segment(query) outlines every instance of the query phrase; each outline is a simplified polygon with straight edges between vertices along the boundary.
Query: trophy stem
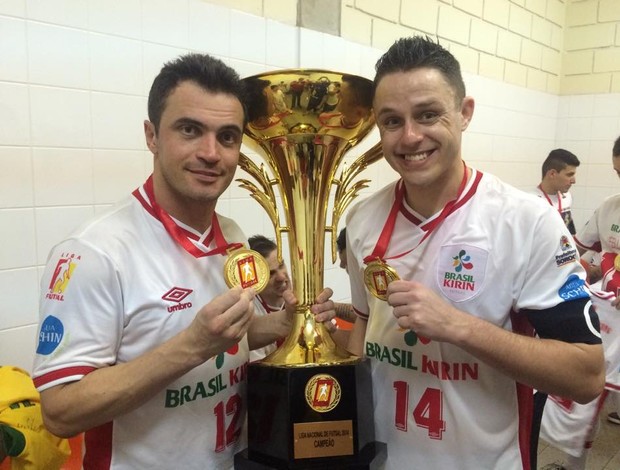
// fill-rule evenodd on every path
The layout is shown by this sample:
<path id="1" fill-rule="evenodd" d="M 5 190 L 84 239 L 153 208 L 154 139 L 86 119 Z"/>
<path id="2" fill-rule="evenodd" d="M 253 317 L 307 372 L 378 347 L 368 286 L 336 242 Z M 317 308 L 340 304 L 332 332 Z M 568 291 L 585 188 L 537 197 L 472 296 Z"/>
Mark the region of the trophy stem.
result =
<path id="1" fill-rule="evenodd" d="M 318 364 L 324 365 L 339 364 L 360 361 L 358 357 L 352 355 L 335 344 L 326 328 L 322 324 L 315 321 L 314 316 L 308 307 L 299 306 L 294 316 L 293 325 L 291 332 L 282 345 L 275 351 L 260 362 L 260 364 L 290 367 L 310 366 Z"/>

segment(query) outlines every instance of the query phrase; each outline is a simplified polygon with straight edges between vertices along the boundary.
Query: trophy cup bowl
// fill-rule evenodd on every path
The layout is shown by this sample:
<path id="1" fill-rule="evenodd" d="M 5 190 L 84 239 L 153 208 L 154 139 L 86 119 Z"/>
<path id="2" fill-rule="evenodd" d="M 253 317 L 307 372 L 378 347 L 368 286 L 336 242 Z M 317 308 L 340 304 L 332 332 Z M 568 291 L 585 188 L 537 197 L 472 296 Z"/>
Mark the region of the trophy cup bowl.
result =
<path id="1" fill-rule="evenodd" d="M 274 226 L 279 258 L 282 262 L 282 233 L 288 234 L 292 288 L 298 301 L 291 332 L 278 349 L 262 360 L 248 365 L 248 453 L 235 460 L 237 468 L 327 468 L 372 468 L 361 462 L 376 461 L 377 448 L 372 417 L 372 396 L 368 361 L 352 355 L 336 345 L 325 327 L 315 321 L 310 308 L 323 288 L 325 237 L 327 232 L 331 233 L 332 264 L 336 259 L 336 243 L 338 222 L 346 208 L 368 181 L 355 179 L 359 173 L 382 156 L 380 145 L 376 145 L 338 172 L 345 154 L 373 129 L 375 123 L 372 111 L 373 82 L 360 76 L 315 69 L 290 69 L 260 74 L 244 79 L 248 92 L 248 122 L 246 126 L 244 142 L 261 156 L 269 171 L 242 154 L 238 165 L 256 180 L 237 180 L 267 212 Z M 281 196 L 281 207 L 276 206 L 276 186 Z M 331 203 L 333 210 L 327 225 L 327 213 Z"/>

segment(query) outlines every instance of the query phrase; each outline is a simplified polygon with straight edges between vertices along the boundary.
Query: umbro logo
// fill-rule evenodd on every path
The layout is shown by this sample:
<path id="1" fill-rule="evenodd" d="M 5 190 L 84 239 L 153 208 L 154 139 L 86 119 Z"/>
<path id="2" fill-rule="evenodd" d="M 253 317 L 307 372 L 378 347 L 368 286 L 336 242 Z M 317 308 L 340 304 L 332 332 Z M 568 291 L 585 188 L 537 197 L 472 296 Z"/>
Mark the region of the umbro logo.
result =
<path id="1" fill-rule="evenodd" d="M 192 290 L 178 287 L 174 287 L 171 289 L 162 296 L 162 299 L 168 301 L 174 302 L 177 304 L 168 307 L 167 309 L 169 312 L 173 312 L 193 307 L 191 302 L 180 303 L 194 291 Z"/>

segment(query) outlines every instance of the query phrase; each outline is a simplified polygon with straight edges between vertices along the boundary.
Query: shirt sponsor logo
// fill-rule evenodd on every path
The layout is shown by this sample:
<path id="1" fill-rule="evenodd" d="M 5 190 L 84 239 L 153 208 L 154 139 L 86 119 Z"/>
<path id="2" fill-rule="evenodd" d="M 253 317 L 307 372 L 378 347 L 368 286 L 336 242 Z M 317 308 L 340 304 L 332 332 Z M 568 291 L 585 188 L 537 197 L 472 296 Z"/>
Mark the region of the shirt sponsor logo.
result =
<path id="1" fill-rule="evenodd" d="M 384 362 L 396 367 L 413 370 L 419 370 L 419 373 L 433 375 L 438 379 L 444 381 L 457 381 L 478 380 L 479 374 L 478 367 L 478 363 L 456 362 L 451 363 L 446 361 L 433 359 L 424 353 L 417 364 L 412 351 L 388 346 L 377 343 L 366 342 L 366 356 L 374 359 L 380 362 Z"/>
<path id="2" fill-rule="evenodd" d="M 366 356 L 381 362 L 387 363 L 393 366 L 405 369 L 416 370 L 423 374 L 433 375 L 438 379 L 444 381 L 457 381 L 478 380 L 479 376 L 478 363 L 461 362 L 461 363 L 436 360 L 425 354 L 421 355 L 419 363 L 415 360 L 413 349 L 407 349 L 389 346 L 372 342 L 366 342 L 365 347 Z M 428 345 L 431 341 L 427 338 L 418 335 L 412 331 L 408 330 L 404 332 L 403 338 L 407 346 L 413 346 L 420 342 L 420 346 Z"/>
<path id="3" fill-rule="evenodd" d="M 176 305 L 172 305 L 167 308 L 168 312 L 173 312 L 182 310 L 187 309 L 192 307 L 192 302 L 181 302 L 194 291 L 190 289 L 181 288 L 177 287 L 174 287 L 171 289 L 162 296 L 162 299 L 168 301 L 177 303 Z"/>
<path id="4" fill-rule="evenodd" d="M 56 317 L 49 315 L 44 320 L 40 328 L 38 346 L 36 352 L 37 354 L 48 355 L 54 351 L 62 341 L 64 334 L 64 327 L 61 321 Z"/>
<path id="5" fill-rule="evenodd" d="M 221 372 L 207 380 L 198 382 L 193 385 L 187 385 L 183 386 L 178 389 L 166 389 L 164 406 L 167 408 L 173 408 L 187 404 L 197 400 L 204 399 L 214 396 L 225 390 L 229 387 L 234 387 L 246 381 L 248 364 L 247 362 L 237 367 L 229 370 L 227 378 L 225 371 Z"/>
<path id="6" fill-rule="evenodd" d="M 584 280 L 575 274 L 571 274 L 567 279 L 563 286 L 559 289 L 558 294 L 562 299 L 567 300 L 573 300 L 581 298 L 589 298 L 589 294 L 586 290 Z"/>
<path id="7" fill-rule="evenodd" d="M 488 254 L 485 250 L 471 246 L 462 247 L 448 246 L 443 246 L 441 249 L 437 274 L 437 282 L 442 293 L 449 299 L 456 302 L 468 300 L 476 295 L 479 291 L 484 279 Z"/>
<path id="8" fill-rule="evenodd" d="M 206 381 L 202 381 L 198 382 L 194 385 L 186 385 L 178 389 L 166 389 L 165 408 L 172 408 L 201 399 L 209 398 L 228 388 L 228 386 L 235 386 L 246 380 L 248 363 L 247 362 L 239 366 L 228 370 L 228 382 L 226 382 L 226 375 L 224 371 Z M 227 355 L 233 356 L 239 353 L 239 344 L 237 343 L 229 348 L 226 352 L 218 354 L 215 358 L 215 363 L 217 370 L 221 370 L 225 364 Z"/>
<path id="9" fill-rule="evenodd" d="M 47 299 L 59 301 L 64 301 L 64 293 L 67 288 L 73 273 L 81 256 L 70 253 L 63 253 L 57 263 L 55 269 L 48 287 L 48 291 L 45 296 Z"/>
<path id="10" fill-rule="evenodd" d="M 556 265 L 559 267 L 574 262 L 576 262 L 578 258 L 577 251 L 572 244 L 568 238 L 568 237 L 563 235 L 560 239 L 560 246 L 561 254 L 555 256 Z"/>

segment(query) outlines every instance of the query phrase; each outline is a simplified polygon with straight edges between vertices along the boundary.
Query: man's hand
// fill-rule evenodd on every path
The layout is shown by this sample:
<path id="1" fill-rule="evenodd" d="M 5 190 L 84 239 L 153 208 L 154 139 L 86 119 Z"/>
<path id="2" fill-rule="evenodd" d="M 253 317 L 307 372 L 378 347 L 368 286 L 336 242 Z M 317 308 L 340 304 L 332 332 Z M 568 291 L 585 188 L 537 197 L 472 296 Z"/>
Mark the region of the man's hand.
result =
<path id="1" fill-rule="evenodd" d="M 193 340 L 193 344 L 204 358 L 205 360 L 227 350 L 241 340 L 246 334 L 253 316 L 254 308 L 253 300 L 255 296 L 254 290 L 250 289 L 245 290 L 240 287 L 235 287 L 212 300 L 198 311 L 188 330 L 189 335 Z"/>
<path id="2" fill-rule="evenodd" d="M 315 317 L 316 321 L 324 323 L 329 322 L 336 316 L 335 306 L 334 302 L 330 299 L 333 294 L 332 289 L 328 288 L 324 288 L 322 292 L 317 296 L 315 303 L 311 306 L 311 310 Z"/>
<path id="3" fill-rule="evenodd" d="M 393 313 L 397 319 L 398 325 L 402 328 L 409 329 L 427 338 L 440 341 L 454 342 L 467 320 L 468 315 L 456 309 L 447 303 L 434 292 L 422 284 L 414 281 L 397 280 L 390 283 L 387 290 L 388 296 L 387 301 L 393 308 Z"/>

